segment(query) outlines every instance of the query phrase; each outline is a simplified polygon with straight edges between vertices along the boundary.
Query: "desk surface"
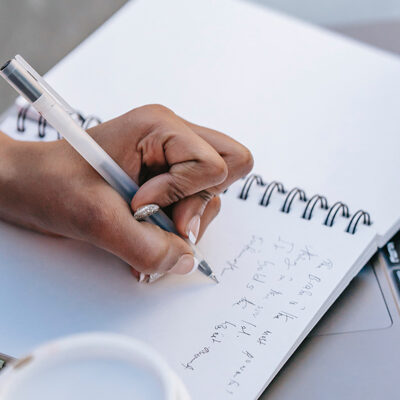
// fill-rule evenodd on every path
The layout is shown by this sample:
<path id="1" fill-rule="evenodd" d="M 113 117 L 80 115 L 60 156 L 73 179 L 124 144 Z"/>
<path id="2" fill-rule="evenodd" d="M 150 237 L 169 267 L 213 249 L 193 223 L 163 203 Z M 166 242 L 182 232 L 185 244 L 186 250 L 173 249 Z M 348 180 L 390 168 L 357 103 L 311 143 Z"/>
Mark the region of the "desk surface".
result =
<path id="1" fill-rule="evenodd" d="M 128 0 L 115 0 L 111 2 L 106 0 L 71 0 L 67 2 L 50 0 L 42 0 L 38 2 L 29 1 L 13 2 L 0 2 L 0 47 L 2 51 L 2 58 L 12 57 L 18 51 L 34 65 L 41 74 L 45 73 L 123 5 Z M 380 48 L 400 54 L 400 3 L 396 0 L 374 0 L 367 3 L 363 1 L 332 0 L 327 2 L 322 2 L 318 0 L 308 0 L 299 4 L 298 0 L 246 0 L 270 7 L 316 24 L 321 25 Z M 10 106 L 15 97 L 15 91 L 4 82 L 0 81 L 0 114 Z M 41 39 L 36 43 L 31 42 L 30 37 Z M 74 13 L 78 8 L 80 13 Z"/>

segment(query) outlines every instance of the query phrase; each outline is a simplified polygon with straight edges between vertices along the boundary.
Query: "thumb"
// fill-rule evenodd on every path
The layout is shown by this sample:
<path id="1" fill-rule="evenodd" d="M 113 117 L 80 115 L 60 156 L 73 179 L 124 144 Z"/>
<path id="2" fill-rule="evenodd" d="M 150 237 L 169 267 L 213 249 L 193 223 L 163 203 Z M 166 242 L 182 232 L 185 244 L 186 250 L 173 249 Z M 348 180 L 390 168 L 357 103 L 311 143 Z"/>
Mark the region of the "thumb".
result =
<path id="1" fill-rule="evenodd" d="M 126 262 L 137 271 L 142 272 L 146 274 L 171 272 L 181 274 L 189 273 L 197 267 L 197 263 L 190 247 L 185 241 L 175 234 L 167 232 L 155 225 L 145 222 L 139 222 L 134 219 L 128 204 L 122 202 L 120 203 L 114 200 L 113 202 L 107 202 L 107 208 L 101 212 L 105 216 L 97 219 L 100 226 L 93 230 L 98 233 L 95 238 L 89 238 L 96 245 L 114 254 Z"/>

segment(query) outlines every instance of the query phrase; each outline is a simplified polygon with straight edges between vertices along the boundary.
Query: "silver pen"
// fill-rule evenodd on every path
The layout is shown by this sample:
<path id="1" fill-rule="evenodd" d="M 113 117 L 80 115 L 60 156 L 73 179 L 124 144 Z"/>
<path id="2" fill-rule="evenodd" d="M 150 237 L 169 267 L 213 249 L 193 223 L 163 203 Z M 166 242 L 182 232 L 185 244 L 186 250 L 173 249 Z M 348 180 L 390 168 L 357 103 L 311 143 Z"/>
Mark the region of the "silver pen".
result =
<path id="1" fill-rule="evenodd" d="M 14 59 L 7 61 L 0 69 L 1 76 L 23 96 L 66 140 L 129 204 L 139 187 L 119 166 L 82 128 L 71 116 L 74 111 L 71 107 L 21 56 L 17 55 Z M 157 225 L 166 231 L 174 233 L 180 236 L 173 222 L 162 210 L 158 209 L 155 213 L 147 216 L 146 220 Z M 183 238 L 191 247 L 196 261 L 198 270 L 218 284 L 217 279 L 209 265 L 196 247 L 188 239 Z M 149 281 L 155 281 L 160 275 L 155 274 Z"/>

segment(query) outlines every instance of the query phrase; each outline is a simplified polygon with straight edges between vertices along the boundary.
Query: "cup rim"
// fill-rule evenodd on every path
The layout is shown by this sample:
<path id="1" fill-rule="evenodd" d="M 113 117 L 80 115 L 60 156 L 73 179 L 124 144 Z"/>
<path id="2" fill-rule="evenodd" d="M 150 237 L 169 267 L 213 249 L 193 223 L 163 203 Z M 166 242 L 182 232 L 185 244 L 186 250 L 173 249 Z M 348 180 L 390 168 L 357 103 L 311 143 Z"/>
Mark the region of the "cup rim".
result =
<path id="1" fill-rule="evenodd" d="M 76 334 L 48 342 L 40 346 L 23 358 L 9 364 L 2 373 L 0 377 L 0 400 L 5 395 L 12 386 L 16 379 L 21 379 L 25 375 L 43 366 L 46 362 L 55 361 L 61 357 L 67 357 L 71 359 L 75 356 L 81 360 L 87 354 L 88 358 L 102 356 L 134 362 L 143 366 L 150 370 L 159 381 L 163 391 L 165 400 L 175 400 L 175 377 L 167 364 L 156 351 L 146 344 L 133 338 L 118 334 L 97 332 L 90 333 Z"/>

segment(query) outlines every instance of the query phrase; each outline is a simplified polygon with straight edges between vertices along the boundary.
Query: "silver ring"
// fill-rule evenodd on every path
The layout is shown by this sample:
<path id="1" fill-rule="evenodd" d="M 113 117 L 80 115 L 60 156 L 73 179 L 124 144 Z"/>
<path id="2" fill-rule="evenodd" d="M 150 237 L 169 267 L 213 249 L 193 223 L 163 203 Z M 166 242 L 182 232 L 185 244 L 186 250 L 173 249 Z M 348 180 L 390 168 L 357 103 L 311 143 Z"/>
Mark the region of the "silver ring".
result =
<path id="1" fill-rule="evenodd" d="M 156 213 L 160 210 L 160 207 L 156 204 L 148 204 L 138 208 L 134 214 L 134 218 L 139 221 L 144 219 Z"/>

